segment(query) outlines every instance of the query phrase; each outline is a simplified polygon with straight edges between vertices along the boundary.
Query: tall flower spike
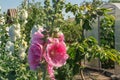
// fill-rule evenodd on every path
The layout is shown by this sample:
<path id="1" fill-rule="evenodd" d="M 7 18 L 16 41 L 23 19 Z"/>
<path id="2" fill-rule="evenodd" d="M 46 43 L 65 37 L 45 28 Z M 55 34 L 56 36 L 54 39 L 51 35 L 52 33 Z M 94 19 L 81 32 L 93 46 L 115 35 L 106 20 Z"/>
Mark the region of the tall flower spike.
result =
<path id="1" fill-rule="evenodd" d="M 41 33 L 43 30 L 41 27 L 37 32 L 35 32 L 32 36 L 31 44 L 28 52 L 28 60 L 30 67 L 30 69 L 35 70 L 36 70 L 39 65 L 39 64 L 42 59 L 43 51 L 43 47 L 44 41 L 41 39 L 45 36 Z"/>

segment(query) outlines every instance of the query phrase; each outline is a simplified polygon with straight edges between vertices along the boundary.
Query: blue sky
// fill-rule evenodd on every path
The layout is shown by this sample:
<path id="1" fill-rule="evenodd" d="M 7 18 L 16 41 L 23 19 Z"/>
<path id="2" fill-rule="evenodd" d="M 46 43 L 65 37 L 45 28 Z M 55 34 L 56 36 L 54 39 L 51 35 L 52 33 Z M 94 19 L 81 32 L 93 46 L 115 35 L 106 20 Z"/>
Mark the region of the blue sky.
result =
<path id="1" fill-rule="evenodd" d="M 0 5 L 2 8 L 2 12 L 5 11 L 7 11 L 8 8 L 15 8 L 20 5 L 23 0 L 0 0 Z M 66 2 L 70 2 L 74 4 L 79 4 L 83 1 L 92 1 L 90 0 L 66 0 Z M 45 0 L 34 0 L 37 1 L 42 1 L 43 2 Z M 106 0 L 105 0 L 103 1 L 108 1 Z M 30 1 L 32 0 L 28 0 Z"/>
<path id="2" fill-rule="evenodd" d="M 0 0 L 0 6 L 2 7 L 2 11 L 7 11 L 8 8 L 16 8 L 19 4 L 20 6 L 20 4 L 22 0 Z"/>
<path id="3" fill-rule="evenodd" d="M 25 0 L 0 0 L 0 5 L 2 8 L 2 12 L 7 12 L 7 9 L 16 8 L 18 7 L 16 6 L 19 6 L 22 2 L 23 1 Z M 84 1 L 92 1 L 90 0 L 64 0 L 67 2 L 65 3 L 71 2 L 73 4 L 79 4 Z M 67 18 L 68 16 L 73 17 L 75 17 L 71 14 L 73 13 L 65 13 L 63 10 L 64 17 Z M 34 0 L 37 1 L 41 1 L 43 3 L 44 0 Z M 102 0 L 105 1 L 109 1 L 107 0 Z M 28 0 L 31 1 L 33 0 Z"/>

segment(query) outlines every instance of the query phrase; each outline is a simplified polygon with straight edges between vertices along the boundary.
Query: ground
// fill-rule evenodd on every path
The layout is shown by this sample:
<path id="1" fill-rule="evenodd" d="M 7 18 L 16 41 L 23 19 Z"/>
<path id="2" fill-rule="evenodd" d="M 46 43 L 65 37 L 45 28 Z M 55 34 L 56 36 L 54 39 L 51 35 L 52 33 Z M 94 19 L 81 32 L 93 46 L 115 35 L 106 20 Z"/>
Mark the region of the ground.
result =
<path id="1" fill-rule="evenodd" d="M 98 71 L 89 69 L 86 69 L 84 72 L 85 80 L 112 80 L 110 76 L 109 77 L 105 75 L 105 74 L 104 70 L 102 73 L 102 71 Z M 82 80 L 80 76 L 81 75 L 76 75 L 74 79 L 77 80 Z"/>

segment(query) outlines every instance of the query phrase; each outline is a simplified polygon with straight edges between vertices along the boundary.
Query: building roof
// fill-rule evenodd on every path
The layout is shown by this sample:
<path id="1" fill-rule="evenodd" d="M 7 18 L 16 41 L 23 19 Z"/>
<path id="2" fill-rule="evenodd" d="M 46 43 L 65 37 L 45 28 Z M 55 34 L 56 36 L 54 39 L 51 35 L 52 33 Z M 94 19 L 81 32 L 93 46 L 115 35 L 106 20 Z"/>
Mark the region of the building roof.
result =
<path id="1" fill-rule="evenodd" d="M 100 6 L 102 7 L 106 7 L 108 8 L 111 7 L 109 8 L 113 7 L 113 6 L 118 8 L 119 10 L 120 8 L 120 3 L 106 3 L 102 5 Z"/>
<path id="2" fill-rule="evenodd" d="M 9 17 L 15 18 L 17 15 L 17 10 L 15 9 L 8 9 L 7 13 Z"/>
<path id="3" fill-rule="evenodd" d="M 120 8 L 120 3 L 111 3 L 111 4 L 115 5 L 119 10 Z"/>
<path id="4" fill-rule="evenodd" d="M 8 9 L 7 12 L 7 23 L 13 23 L 15 17 L 16 19 L 17 16 L 17 10 L 15 9 Z"/>
<path id="5" fill-rule="evenodd" d="M 108 14 L 113 14 L 113 16 L 116 12 L 116 8 L 119 9 L 120 9 L 120 3 L 106 3 L 100 6 L 108 9 L 112 11 L 108 12 Z"/>

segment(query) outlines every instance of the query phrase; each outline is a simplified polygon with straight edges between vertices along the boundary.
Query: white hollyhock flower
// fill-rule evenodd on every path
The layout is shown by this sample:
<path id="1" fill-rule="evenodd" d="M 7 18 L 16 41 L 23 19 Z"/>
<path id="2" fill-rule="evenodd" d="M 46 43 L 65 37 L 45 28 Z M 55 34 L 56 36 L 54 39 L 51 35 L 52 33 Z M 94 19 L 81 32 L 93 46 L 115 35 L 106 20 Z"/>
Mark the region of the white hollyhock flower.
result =
<path id="1" fill-rule="evenodd" d="M 3 16 L 1 16 L 0 19 L 0 25 L 4 25 L 5 24 L 5 20 Z"/>
<path id="2" fill-rule="evenodd" d="M 23 51 L 20 55 L 19 53 L 19 58 L 22 60 L 24 60 L 26 55 L 25 51 L 24 53 Z"/>
<path id="3" fill-rule="evenodd" d="M 26 24 L 28 21 L 26 19 L 23 24 Z"/>
<path id="4" fill-rule="evenodd" d="M 20 30 L 20 24 L 18 23 L 16 24 L 14 24 L 15 30 L 21 31 Z"/>
<path id="5" fill-rule="evenodd" d="M 14 53 L 14 43 L 13 43 L 10 41 L 9 40 L 6 44 L 5 49 L 7 51 Z"/>
<path id="6" fill-rule="evenodd" d="M 28 12 L 24 9 L 21 10 L 21 15 L 20 16 L 22 20 L 26 20 L 28 17 Z"/>
<path id="7" fill-rule="evenodd" d="M 14 26 L 11 26 L 9 29 L 8 33 L 10 37 L 11 42 L 12 41 L 16 41 L 15 30 Z"/>
<path id="8" fill-rule="evenodd" d="M 8 31 L 9 31 L 9 27 L 6 27 L 5 30 Z"/>
<path id="9" fill-rule="evenodd" d="M 19 38 L 21 37 L 20 32 L 20 24 L 18 22 L 15 26 L 15 30 L 14 33 L 15 31 L 15 36 Z"/>
<path id="10" fill-rule="evenodd" d="M 0 46 L 2 43 L 2 41 L 0 41 Z"/>
<path id="11" fill-rule="evenodd" d="M 21 37 L 20 32 L 20 24 L 18 23 L 16 24 L 14 24 L 10 27 L 8 32 L 10 37 L 11 41 L 16 41 L 16 39 Z"/>
<path id="12" fill-rule="evenodd" d="M 11 57 L 12 55 L 12 51 L 9 51 L 8 56 Z"/>

